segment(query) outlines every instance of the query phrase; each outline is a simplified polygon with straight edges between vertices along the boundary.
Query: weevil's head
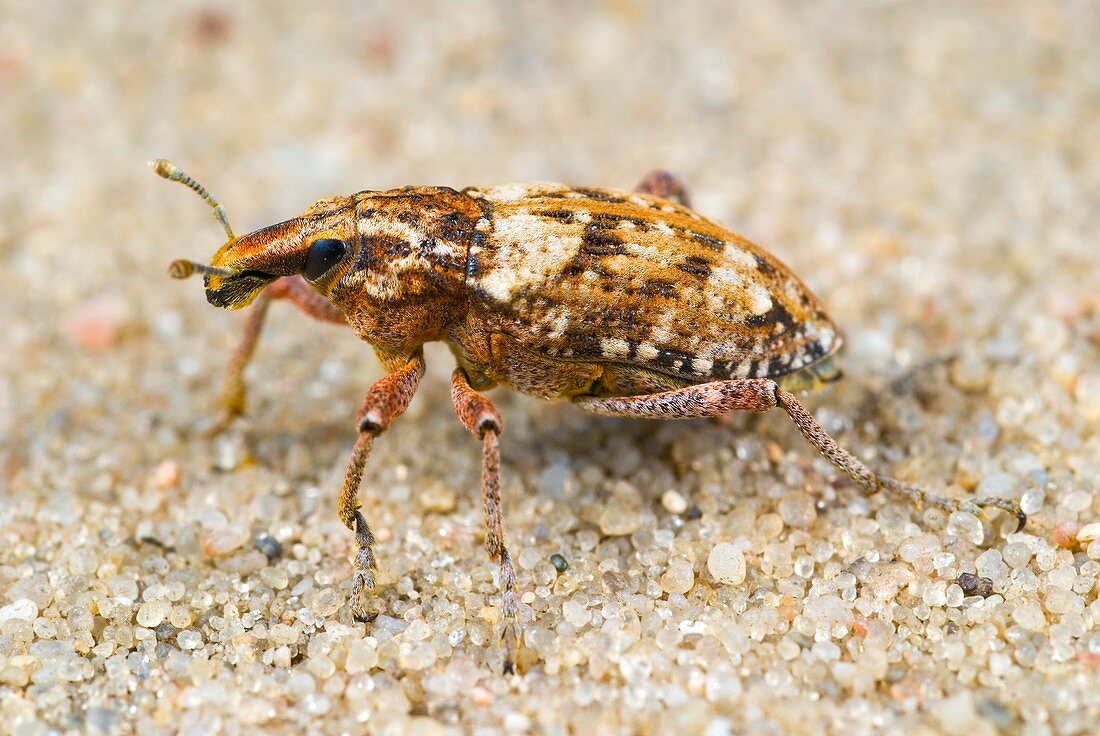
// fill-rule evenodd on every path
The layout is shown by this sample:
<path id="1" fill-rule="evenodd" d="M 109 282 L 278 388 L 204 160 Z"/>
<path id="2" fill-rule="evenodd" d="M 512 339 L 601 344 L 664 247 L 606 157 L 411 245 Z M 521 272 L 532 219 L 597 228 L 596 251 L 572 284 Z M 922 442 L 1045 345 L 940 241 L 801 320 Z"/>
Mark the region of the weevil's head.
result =
<path id="1" fill-rule="evenodd" d="M 316 201 L 300 216 L 239 237 L 234 234 L 223 207 L 205 188 L 170 161 L 159 159 L 149 163 L 155 172 L 164 178 L 182 183 L 198 193 L 213 209 L 215 217 L 222 225 L 229 238 L 207 265 L 179 259 L 170 265 L 169 274 L 176 278 L 186 278 L 195 273 L 203 273 L 207 299 L 212 305 L 237 310 L 249 305 L 266 286 L 280 277 L 300 274 L 322 293 L 328 294 L 335 282 L 351 267 L 352 251 L 350 244 L 356 231 L 355 202 L 354 197 L 332 197 Z"/>
<path id="2" fill-rule="evenodd" d="M 249 305 L 265 286 L 280 277 L 300 274 L 320 292 L 326 294 L 351 266 L 351 242 L 355 232 L 354 200 L 349 197 L 336 197 L 317 201 L 301 216 L 229 240 L 216 252 L 204 277 L 207 299 L 210 304 L 228 309 L 238 309 Z"/>

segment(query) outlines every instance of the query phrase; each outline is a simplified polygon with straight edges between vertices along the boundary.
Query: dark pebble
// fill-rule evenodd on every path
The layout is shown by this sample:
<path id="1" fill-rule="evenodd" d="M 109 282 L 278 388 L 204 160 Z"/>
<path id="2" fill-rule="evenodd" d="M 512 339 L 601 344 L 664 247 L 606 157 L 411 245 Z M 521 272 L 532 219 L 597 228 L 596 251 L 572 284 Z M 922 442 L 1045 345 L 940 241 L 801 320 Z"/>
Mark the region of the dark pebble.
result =
<path id="1" fill-rule="evenodd" d="M 282 556 L 283 552 L 283 548 L 279 541 L 269 534 L 263 533 L 256 535 L 254 541 L 254 548 L 263 554 L 271 561 Z"/>
<path id="2" fill-rule="evenodd" d="M 987 597 L 993 594 L 993 584 L 991 579 L 979 576 L 969 573 L 961 573 L 958 577 L 957 581 L 966 596 L 978 595 L 982 597 Z"/>

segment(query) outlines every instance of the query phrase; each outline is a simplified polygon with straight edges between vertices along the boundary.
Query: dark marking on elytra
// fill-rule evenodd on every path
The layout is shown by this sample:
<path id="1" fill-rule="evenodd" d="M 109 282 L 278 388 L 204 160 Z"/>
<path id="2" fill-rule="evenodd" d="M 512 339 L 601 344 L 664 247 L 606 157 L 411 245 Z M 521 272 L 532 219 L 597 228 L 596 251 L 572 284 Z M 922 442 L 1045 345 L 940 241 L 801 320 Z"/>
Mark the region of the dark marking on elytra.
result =
<path id="1" fill-rule="evenodd" d="M 623 197 L 598 190 L 586 188 L 574 188 L 573 191 L 574 192 L 588 198 L 609 203 L 622 203 L 626 201 Z"/>
<path id="2" fill-rule="evenodd" d="M 789 371 L 790 366 L 790 362 L 788 358 L 781 356 L 777 356 L 770 359 L 767 365 L 767 369 L 766 376 L 772 377 L 781 375 Z"/>
<path id="3" fill-rule="evenodd" d="M 694 231 L 684 231 L 688 234 L 696 241 L 702 245 L 712 250 L 719 251 L 723 251 L 727 244 L 725 240 Z"/>
<path id="4" fill-rule="evenodd" d="M 562 209 L 553 209 L 533 213 L 536 215 L 536 216 L 565 221 L 571 220 L 575 211 Z"/>
<path id="5" fill-rule="evenodd" d="M 676 286 L 673 282 L 665 280 L 655 279 L 651 279 L 644 282 L 639 290 L 640 295 L 647 298 L 671 298 L 675 297 L 677 291 Z"/>
<path id="6" fill-rule="evenodd" d="M 682 352 L 666 349 L 660 349 L 657 356 L 652 361 L 652 365 L 671 371 L 681 373 L 692 373 L 692 357 Z"/>
<path id="7" fill-rule="evenodd" d="M 768 325 L 783 325 L 785 330 L 792 328 L 796 323 L 793 317 L 783 304 L 777 300 L 773 300 L 773 305 L 768 311 L 758 315 L 751 315 L 744 320 L 749 327 L 762 327 Z"/>
<path id="8" fill-rule="evenodd" d="M 754 259 L 756 263 L 757 269 L 761 274 L 767 277 L 771 277 L 775 272 L 775 267 L 764 257 L 758 254 L 754 254 Z"/>
<path id="9" fill-rule="evenodd" d="M 582 240 L 582 252 L 595 257 L 602 257 L 612 255 L 620 255 L 625 253 L 625 246 L 618 237 L 611 232 L 595 225 L 589 225 L 585 230 Z"/>
<path id="10" fill-rule="evenodd" d="M 698 277 L 703 280 L 709 278 L 712 272 L 711 264 L 705 259 L 699 256 L 689 256 L 682 262 L 677 264 L 676 268 L 690 275 Z"/>

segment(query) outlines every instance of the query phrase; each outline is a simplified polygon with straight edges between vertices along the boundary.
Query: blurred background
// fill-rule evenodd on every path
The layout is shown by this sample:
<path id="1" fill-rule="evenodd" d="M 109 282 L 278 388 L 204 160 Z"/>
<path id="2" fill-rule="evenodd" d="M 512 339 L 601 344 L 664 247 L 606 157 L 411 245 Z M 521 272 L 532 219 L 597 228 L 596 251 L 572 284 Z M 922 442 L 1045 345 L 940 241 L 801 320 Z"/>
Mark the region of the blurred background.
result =
<path id="1" fill-rule="evenodd" d="M 1100 242 L 1100 5 L 1089 0 L 942 3 L 830 0 L 823 2 L 426 2 L 27 2 L 0 0 L 0 483 L 7 491 L 0 517 L 0 586 L 57 568 L 68 537 L 93 550 L 154 531 L 169 537 L 196 517 L 213 530 L 234 527 L 233 507 L 249 507 L 245 528 L 254 533 L 266 514 L 287 543 L 313 527 L 341 592 L 348 542 L 331 512 L 332 492 L 351 442 L 351 418 L 365 388 L 380 374 L 372 353 L 351 336 L 276 305 L 253 369 L 250 432 L 210 444 L 187 434 L 194 421 L 214 410 L 221 372 L 244 318 L 207 307 L 197 282 L 170 282 L 164 268 L 175 258 L 207 260 L 221 242 L 222 232 L 196 196 L 151 174 L 147 159 L 172 158 L 222 200 L 238 233 L 287 219 L 321 196 L 415 184 L 466 186 L 541 179 L 628 189 L 650 168 L 670 168 L 688 183 L 698 210 L 778 254 L 820 295 L 848 338 L 842 364 L 849 379 L 817 405 L 821 419 L 872 455 L 884 435 L 901 447 L 878 457 L 938 486 L 1022 496 L 1028 472 L 1054 484 L 1039 518 L 1084 523 L 1095 509 L 1100 413 Z M 449 417 L 446 351 L 432 350 L 430 377 L 407 422 L 372 462 L 382 487 L 373 512 L 401 545 L 409 494 L 440 479 L 470 485 L 458 508 L 477 529 L 476 452 Z M 509 527 L 515 545 L 532 544 L 539 492 L 560 490 L 563 456 L 599 464 L 600 453 L 652 431 L 584 418 L 568 408 L 497 394 L 511 427 L 505 454 L 515 493 Z M 27 731 L 61 718 L 22 692 L 5 706 Z M 1077 700 L 1031 720 L 1072 726 L 1089 711 Z M 425 470 L 416 446 L 457 449 L 453 466 Z M 781 418 L 763 425 L 799 458 L 809 454 Z M 685 440 L 678 429 L 663 437 L 713 455 L 723 439 Z M 659 493 L 639 482 L 638 503 L 660 522 Z M 465 570 L 488 567 L 472 541 L 456 554 Z M 56 713 L 79 714 L 95 697 L 69 694 Z M 844 694 L 832 693 L 815 713 L 844 713 Z M 208 473 L 258 465 L 246 481 Z M 260 486 L 282 489 L 258 507 L 253 497 Z M 419 702 L 406 686 L 410 712 L 437 712 Z M 135 549 L 126 563 L 142 571 L 146 553 Z M 628 703 L 625 691 L 610 690 L 609 702 Z M 340 695 L 331 695 L 330 718 L 341 712 Z M 111 731 L 122 722 L 96 711 Z"/>

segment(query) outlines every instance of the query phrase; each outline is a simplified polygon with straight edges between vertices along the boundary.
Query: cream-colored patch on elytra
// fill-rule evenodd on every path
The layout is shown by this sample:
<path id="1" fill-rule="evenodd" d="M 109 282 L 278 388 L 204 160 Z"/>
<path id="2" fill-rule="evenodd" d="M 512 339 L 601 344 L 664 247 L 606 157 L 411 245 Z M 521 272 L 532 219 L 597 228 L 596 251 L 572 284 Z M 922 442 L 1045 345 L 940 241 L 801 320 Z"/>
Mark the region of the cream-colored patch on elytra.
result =
<path id="1" fill-rule="evenodd" d="M 659 259 L 661 251 L 656 247 L 651 245 L 644 245 L 636 243 L 624 243 L 623 248 L 625 254 L 641 258 Z"/>
<path id="2" fill-rule="evenodd" d="M 537 197 L 552 193 L 558 193 L 569 189 L 564 185 L 553 182 L 524 182 L 508 183 L 482 189 L 468 189 L 467 193 L 471 196 L 499 203 L 509 203 Z"/>
<path id="3" fill-rule="evenodd" d="M 697 357 L 692 360 L 692 369 L 694 373 L 702 375 L 709 374 L 713 368 L 713 361 L 702 357 Z"/>
<path id="4" fill-rule="evenodd" d="M 570 323 L 568 310 L 562 307 L 551 309 L 547 316 L 551 326 L 548 336 L 554 338 L 562 336 Z"/>
<path id="5" fill-rule="evenodd" d="M 605 358 L 627 357 L 630 352 L 630 346 L 628 342 L 622 339 L 616 338 L 603 338 L 600 342 L 600 347 L 601 353 Z"/>
<path id="6" fill-rule="evenodd" d="M 642 343 L 638 345 L 636 354 L 640 359 L 649 361 L 655 359 L 659 355 L 659 351 L 657 347 L 650 343 Z"/>
<path id="7" fill-rule="evenodd" d="M 502 268 L 493 270 L 480 280 L 480 286 L 490 297 L 498 301 L 507 301 L 520 285 L 517 271 Z"/>
<path id="8" fill-rule="evenodd" d="M 635 222 L 631 220 L 621 220 L 617 226 L 619 229 L 628 230 L 635 230 L 637 226 Z"/>
<path id="9" fill-rule="evenodd" d="M 665 344 L 671 341 L 673 337 L 673 334 L 669 326 L 659 325 L 652 329 L 651 336 L 658 343 Z"/>
<path id="10" fill-rule="evenodd" d="M 591 213 L 587 211 L 579 210 L 573 213 L 573 217 L 576 222 L 583 224 L 587 224 L 591 222 L 592 218 Z"/>
<path id="11" fill-rule="evenodd" d="M 673 229 L 666 223 L 661 221 L 657 221 L 650 224 L 650 228 L 654 231 L 666 236 L 672 236 L 674 233 Z"/>
<path id="12" fill-rule="evenodd" d="M 740 288 L 745 284 L 745 277 L 742 271 L 738 269 L 722 266 L 723 267 L 714 268 L 709 276 L 709 280 L 719 283 L 727 287 Z"/>
<path id="13" fill-rule="evenodd" d="M 754 283 L 749 286 L 747 290 L 749 310 L 754 315 L 761 315 L 766 313 L 772 308 L 773 304 L 771 296 L 767 289 L 760 284 Z"/>
<path id="14" fill-rule="evenodd" d="M 749 270 L 758 270 L 758 265 L 756 259 L 752 253 L 736 245 L 727 242 L 722 251 L 722 259 L 724 264 Z"/>
<path id="15" fill-rule="evenodd" d="M 561 272 L 566 264 L 579 252 L 583 242 L 575 227 L 549 228 L 545 218 L 525 213 L 516 213 L 496 220 L 493 236 L 494 263 L 489 264 L 488 272 L 480 279 L 480 285 L 494 300 L 507 301 L 521 288 L 539 284 L 551 275 Z"/>

